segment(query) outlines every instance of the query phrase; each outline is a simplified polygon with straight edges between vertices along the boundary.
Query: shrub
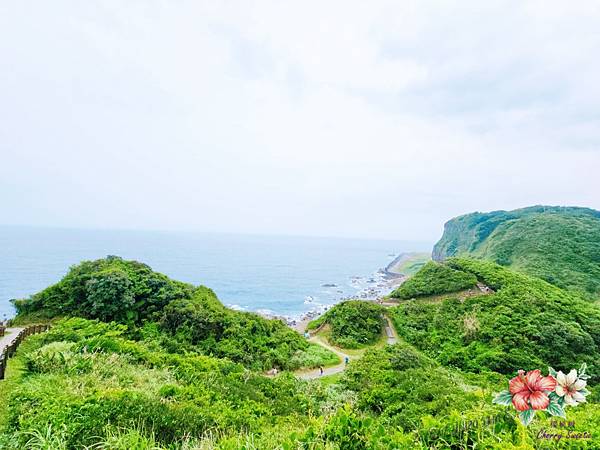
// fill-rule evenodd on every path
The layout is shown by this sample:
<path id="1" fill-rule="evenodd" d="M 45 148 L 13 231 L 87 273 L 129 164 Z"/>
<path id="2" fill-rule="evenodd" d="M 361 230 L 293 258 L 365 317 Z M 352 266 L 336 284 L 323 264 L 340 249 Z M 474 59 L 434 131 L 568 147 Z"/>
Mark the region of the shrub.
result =
<path id="1" fill-rule="evenodd" d="M 596 367 L 600 354 L 600 308 L 573 294 L 549 284 L 542 280 L 518 273 L 490 262 L 468 259 L 449 259 L 447 265 L 472 274 L 497 291 L 493 294 L 470 297 L 462 301 L 455 298 L 448 298 L 436 303 L 425 303 L 418 300 L 404 302 L 391 310 L 397 330 L 403 338 L 443 364 L 475 372 L 490 370 L 511 374 L 517 369 L 533 369 L 549 365 L 565 369 L 587 362 L 590 367 Z"/>
<path id="2" fill-rule="evenodd" d="M 368 301 L 352 300 L 337 304 L 317 320 L 318 324 L 326 323 L 330 325 L 331 331 L 330 340 L 335 344 L 345 348 L 356 348 L 376 342 L 381 336 L 383 328 L 383 309 L 380 305 Z M 312 328 L 316 327 L 313 323 Z"/>
<path id="3" fill-rule="evenodd" d="M 438 294 L 451 293 L 474 287 L 477 282 L 477 278 L 472 274 L 457 270 L 442 264 L 430 261 L 418 272 L 399 286 L 396 290 L 392 292 L 391 296 L 395 298 L 406 299 Z"/>
<path id="4" fill-rule="evenodd" d="M 52 317 L 70 315 L 107 321 L 115 321 L 123 323 L 138 324 L 143 320 L 154 317 L 171 301 L 190 297 L 195 288 L 188 284 L 172 280 L 162 274 L 155 272 L 147 265 L 134 261 L 126 261 L 114 255 L 94 261 L 85 261 L 72 267 L 62 280 L 27 299 L 15 301 L 15 306 L 19 315 L 24 316 L 42 311 L 46 317 Z"/>

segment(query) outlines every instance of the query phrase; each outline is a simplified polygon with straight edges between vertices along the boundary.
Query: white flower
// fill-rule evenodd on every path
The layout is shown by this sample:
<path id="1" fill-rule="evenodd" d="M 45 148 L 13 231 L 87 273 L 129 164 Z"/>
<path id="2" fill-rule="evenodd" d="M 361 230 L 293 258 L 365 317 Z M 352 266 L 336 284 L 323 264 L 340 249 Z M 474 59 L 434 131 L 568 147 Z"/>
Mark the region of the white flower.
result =
<path id="1" fill-rule="evenodd" d="M 566 405 L 575 406 L 586 401 L 585 396 L 587 392 L 585 389 L 586 385 L 586 381 L 578 378 L 576 369 L 572 369 L 567 376 L 561 370 L 557 373 L 556 378 L 557 384 L 555 390 L 556 394 L 560 397 L 563 397 Z"/>

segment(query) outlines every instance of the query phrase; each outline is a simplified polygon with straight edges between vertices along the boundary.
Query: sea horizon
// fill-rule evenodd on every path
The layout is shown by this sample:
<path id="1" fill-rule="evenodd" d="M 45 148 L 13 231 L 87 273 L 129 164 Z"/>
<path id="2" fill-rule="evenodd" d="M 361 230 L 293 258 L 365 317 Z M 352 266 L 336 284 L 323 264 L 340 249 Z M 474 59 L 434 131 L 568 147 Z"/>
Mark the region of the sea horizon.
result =
<path id="1" fill-rule="evenodd" d="M 72 266 L 84 261 L 113 255 L 142 262 L 174 279 L 212 288 L 225 305 L 235 309 L 296 319 L 309 312 L 318 312 L 346 298 L 360 295 L 363 290 L 379 286 L 378 271 L 384 268 L 399 254 L 420 251 L 431 251 L 432 242 L 360 238 L 247 234 L 223 232 L 47 227 L 23 225 L 0 225 L 0 318 L 12 317 L 15 313 L 9 299 L 27 297 L 60 280 Z"/>

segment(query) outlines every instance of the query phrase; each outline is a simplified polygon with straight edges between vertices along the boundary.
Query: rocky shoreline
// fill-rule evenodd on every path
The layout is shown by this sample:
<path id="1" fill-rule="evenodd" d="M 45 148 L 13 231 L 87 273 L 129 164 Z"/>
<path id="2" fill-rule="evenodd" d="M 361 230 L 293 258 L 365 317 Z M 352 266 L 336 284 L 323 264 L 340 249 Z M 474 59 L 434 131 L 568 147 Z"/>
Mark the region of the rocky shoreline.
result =
<path id="1" fill-rule="evenodd" d="M 350 284 L 357 287 L 356 294 L 340 298 L 337 303 L 347 300 L 355 299 L 369 301 L 379 301 L 389 294 L 401 284 L 406 279 L 406 275 L 395 271 L 398 266 L 412 257 L 415 253 L 401 253 L 392 260 L 385 268 L 381 268 L 370 277 L 350 276 Z M 334 305 L 322 305 L 304 313 L 298 317 L 292 317 L 262 313 L 261 315 L 270 319 L 278 319 L 283 321 L 292 328 L 301 333 L 304 332 L 309 322 L 317 318 L 323 314 Z M 326 283 L 322 286 L 331 286 L 331 284 Z"/>

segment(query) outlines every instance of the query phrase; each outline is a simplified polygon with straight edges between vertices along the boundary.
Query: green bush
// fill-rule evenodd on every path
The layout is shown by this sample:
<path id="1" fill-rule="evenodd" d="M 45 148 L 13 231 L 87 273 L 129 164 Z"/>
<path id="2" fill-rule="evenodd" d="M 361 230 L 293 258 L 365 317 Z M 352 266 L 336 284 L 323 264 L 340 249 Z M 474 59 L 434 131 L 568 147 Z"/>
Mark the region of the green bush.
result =
<path id="1" fill-rule="evenodd" d="M 293 370 L 301 368 L 316 368 L 322 366 L 334 365 L 340 363 L 340 357 L 321 346 L 316 344 L 310 344 L 306 350 L 298 350 L 292 357 L 289 364 L 289 369 Z"/>
<path id="2" fill-rule="evenodd" d="M 418 272 L 399 286 L 396 290 L 392 292 L 391 297 L 402 299 L 417 298 L 417 297 L 456 292 L 474 287 L 477 282 L 477 278 L 472 274 L 457 270 L 442 264 L 430 261 Z"/>
<path id="3" fill-rule="evenodd" d="M 542 368 L 548 365 L 566 370 L 585 362 L 599 372 L 598 362 L 600 355 L 600 308 L 575 295 L 551 285 L 542 280 L 515 272 L 492 263 L 467 259 L 451 259 L 446 263 L 455 269 L 471 273 L 497 291 L 493 294 L 471 297 L 463 300 L 449 298 L 437 303 L 422 303 L 417 300 L 404 302 L 392 310 L 392 316 L 398 332 L 403 338 L 443 364 L 475 372 L 490 370 L 508 374 L 519 368 L 526 369 Z"/>
<path id="4" fill-rule="evenodd" d="M 383 308 L 379 305 L 373 302 L 357 300 L 350 300 L 338 304 L 333 307 L 317 320 L 311 323 L 310 328 L 313 329 L 324 323 L 329 324 L 331 330 L 330 339 L 332 343 L 344 348 L 357 348 L 374 343 L 381 337 L 384 322 L 383 315 Z"/>
<path id="5" fill-rule="evenodd" d="M 254 314 L 235 311 L 223 306 L 212 290 L 203 286 L 196 287 L 173 280 L 136 261 L 126 261 L 118 257 L 111 256 L 97 261 L 86 261 L 72 268 L 62 280 L 28 299 L 17 301 L 18 319 L 24 321 L 29 317 L 77 316 L 55 329 L 48 335 L 48 339 L 77 342 L 89 351 L 109 351 L 149 360 L 145 352 L 165 349 L 177 353 L 198 353 L 228 358 L 255 370 L 267 370 L 272 368 L 287 369 L 297 368 L 303 358 L 311 365 L 326 365 L 337 357 L 325 350 L 302 356 L 308 349 L 307 340 L 278 320 L 269 320 Z M 152 348 L 143 348 L 124 338 L 125 335 L 152 342 Z M 81 318 L 93 319 L 97 321 L 86 321 Z M 112 331 L 104 333 L 108 327 Z"/>
<path id="6" fill-rule="evenodd" d="M 164 275 L 153 271 L 149 266 L 135 261 L 126 261 L 114 255 L 94 261 L 85 261 L 71 268 L 65 277 L 59 282 L 25 300 L 18 300 L 14 302 L 19 315 L 24 316 L 41 312 L 47 317 L 66 316 L 77 316 L 108 321 L 139 324 L 142 320 L 156 317 L 169 302 L 179 299 L 190 297 L 195 288 L 188 284 L 171 280 Z"/>
<path id="7" fill-rule="evenodd" d="M 275 367 L 281 369 L 293 369 L 298 367 L 299 355 L 308 350 L 309 344 L 304 338 L 281 321 L 265 319 L 255 314 L 229 310 L 220 303 L 211 291 L 200 289 L 190 299 L 174 301 L 166 307 L 161 322 L 161 329 L 173 338 L 165 345 L 172 351 L 195 351 L 219 357 L 224 357 L 243 364 L 247 367 L 257 370 L 265 370 Z M 335 358 L 328 350 L 312 352 L 310 364 L 323 365 Z M 321 359 L 317 360 L 318 355 Z"/>

